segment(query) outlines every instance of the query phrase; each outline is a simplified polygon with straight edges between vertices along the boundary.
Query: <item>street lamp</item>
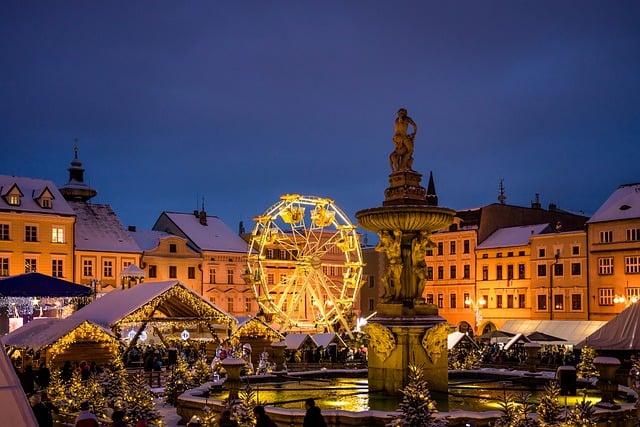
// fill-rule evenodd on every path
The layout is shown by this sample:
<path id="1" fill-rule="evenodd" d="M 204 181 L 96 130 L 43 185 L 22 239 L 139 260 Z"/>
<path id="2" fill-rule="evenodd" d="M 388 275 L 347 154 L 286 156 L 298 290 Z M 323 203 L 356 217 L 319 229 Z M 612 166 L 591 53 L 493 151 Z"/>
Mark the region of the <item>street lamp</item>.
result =
<path id="1" fill-rule="evenodd" d="M 482 297 L 476 301 L 468 298 L 463 302 L 474 311 L 475 319 L 475 326 L 476 332 L 482 320 L 482 315 L 481 317 L 480 309 L 487 303 Z"/>

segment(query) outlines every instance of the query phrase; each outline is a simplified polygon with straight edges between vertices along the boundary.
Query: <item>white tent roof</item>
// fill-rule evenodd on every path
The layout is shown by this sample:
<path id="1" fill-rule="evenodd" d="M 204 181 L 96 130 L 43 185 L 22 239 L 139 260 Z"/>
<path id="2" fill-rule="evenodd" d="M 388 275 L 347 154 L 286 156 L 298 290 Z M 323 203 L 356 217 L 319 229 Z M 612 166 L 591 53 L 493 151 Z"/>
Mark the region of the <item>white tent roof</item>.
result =
<path id="1" fill-rule="evenodd" d="M 38 425 L 32 410 L 9 358 L 3 347 L 0 351 L 0 411 L 2 414 L 2 425 L 17 427 L 30 427 Z"/>
<path id="2" fill-rule="evenodd" d="M 159 306 L 158 311 L 165 311 L 165 317 L 197 317 L 204 321 L 204 316 L 212 316 L 219 317 L 221 323 L 233 324 L 237 320 L 211 303 L 179 281 L 174 280 L 163 282 L 145 282 L 127 289 L 117 289 L 113 290 L 72 314 L 69 318 L 88 320 L 108 328 L 135 312 L 143 306 L 166 293 L 173 291 L 173 287 L 180 287 L 182 292 L 186 292 L 194 297 L 193 302 L 199 306 L 194 307 L 187 303 L 174 309 L 180 313 L 166 313 L 166 309 Z"/>
<path id="3" fill-rule="evenodd" d="M 311 338 L 309 334 L 297 333 L 289 333 L 285 338 L 286 349 L 292 350 L 296 350 L 300 348 L 305 342 L 310 341 L 315 345 L 315 341 Z"/>
<path id="4" fill-rule="evenodd" d="M 332 343 L 334 343 L 341 347 L 346 347 L 346 344 L 338 334 L 334 333 L 319 333 L 311 336 L 311 337 L 318 347 L 322 347 L 325 348 Z"/>
<path id="5" fill-rule="evenodd" d="M 507 350 L 509 349 L 518 342 L 521 342 L 526 343 L 531 342 L 524 334 L 520 333 L 519 333 L 512 337 L 506 345 L 505 343 L 504 349 Z"/>
<path id="6" fill-rule="evenodd" d="M 566 341 L 550 342 L 545 342 L 545 344 L 551 344 L 574 345 L 581 341 L 590 334 L 606 323 L 603 321 L 596 321 L 578 320 L 574 321 L 566 320 L 507 320 L 500 329 L 504 331 L 517 334 L 520 333 L 528 335 L 536 331 L 555 336 L 563 339 Z"/>
<path id="7" fill-rule="evenodd" d="M 9 346 L 39 349 L 55 342 L 62 337 L 75 329 L 87 320 L 68 318 L 62 319 L 60 318 L 36 318 L 1 338 L 2 344 Z M 112 335 L 111 331 L 104 329 L 105 333 Z"/>
<path id="8" fill-rule="evenodd" d="M 634 303 L 589 335 L 576 346 L 581 347 L 586 345 L 595 349 L 612 350 L 640 350 L 640 303 Z"/>
<path id="9" fill-rule="evenodd" d="M 134 264 L 129 264 L 127 267 L 120 272 L 120 277 L 131 277 L 142 278 L 146 277 L 146 272 Z"/>
<path id="10" fill-rule="evenodd" d="M 457 331 L 454 332 L 449 334 L 448 337 L 448 350 L 450 350 L 454 347 L 461 341 L 464 339 L 468 340 L 472 344 L 477 347 L 478 346 L 476 342 L 470 337 L 467 334 Z"/>

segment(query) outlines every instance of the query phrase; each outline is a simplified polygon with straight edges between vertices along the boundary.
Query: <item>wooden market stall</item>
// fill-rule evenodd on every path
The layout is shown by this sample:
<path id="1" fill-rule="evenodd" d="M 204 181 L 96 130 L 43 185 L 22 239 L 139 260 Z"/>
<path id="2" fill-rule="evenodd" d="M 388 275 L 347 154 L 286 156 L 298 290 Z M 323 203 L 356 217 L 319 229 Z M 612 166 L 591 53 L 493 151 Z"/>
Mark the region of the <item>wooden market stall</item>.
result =
<path id="1" fill-rule="evenodd" d="M 257 365 L 261 353 L 265 351 L 269 353 L 269 357 L 273 360 L 275 355 L 271 343 L 278 342 L 284 340 L 284 336 L 270 326 L 261 318 L 252 316 L 237 317 L 237 327 L 231 335 L 232 344 L 236 341 L 241 344 L 249 344 L 252 350 L 251 357 L 251 362 Z"/>

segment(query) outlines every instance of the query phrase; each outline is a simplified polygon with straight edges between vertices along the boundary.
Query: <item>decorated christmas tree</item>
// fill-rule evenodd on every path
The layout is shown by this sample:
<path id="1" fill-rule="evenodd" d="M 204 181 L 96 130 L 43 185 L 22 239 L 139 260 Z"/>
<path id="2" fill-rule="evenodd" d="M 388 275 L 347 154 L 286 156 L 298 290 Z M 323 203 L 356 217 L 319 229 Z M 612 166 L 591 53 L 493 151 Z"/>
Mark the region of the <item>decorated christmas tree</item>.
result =
<path id="1" fill-rule="evenodd" d="M 480 366 L 482 352 L 479 349 L 472 346 L 457 345 L 448 352 L 448 368 L 452 370 L 459 370 L 474 369 Z"/>
<path id="2" fill-rule="evenodd" d="M 206 382 L 211 381 L 212 369 L 209 363 L 208 364 L 205 357 L 199 357 L 195 363 L 194 368 L 192 379 L 194 386 L 198 386 L 203 384 Z"/>
<path id="3" fill-rule="evenodd" d="M 560 395 L 560 388 L 557 381 L 552 381 L 547 385 L 545 386 L 544 393 L 540 400 L 537 410 L 539 423 L 541 427 L 549 427 L 558 426 L 560 423 L 559 417 L 563 407 L 559 404 L 558 399 Z"/>
<path id="4" fill-rule="evenodd" d="M 136 422 L 142 419 L 146 420 L 148 424 L 153 425 L 157 423 L 161 418 L 155 407 L 154 396 L 147 383 L 147 378 L 145 374 L 141 373 L 136 373 L 131 376 L 127 391 L 123 396 L 124 410 L 131 424 L 135 425 Z"/>
<path id="5" fill-rule="evenodd" d="M 427 381 L 424 375 L 424 364 L 409 364 L 409 383 L 400 391 L 403 395 L 403 399 L 399 406 L 400 415 L 393 420 L 390 425 L 393 427 L 443 427 L 447 425 L 448 421 L 442 418 L 438 418 L 434 415 L 437 411 L 435 401 L 431 398 Z"/>
<path id="6" fill-rule="evenodd" d="M 183 357 L 179 356 L 176 363 L 172 366 L 172 370 L 168 376 L 165 388 L 166 402 L 171 405 L 176 405 L 178 396 L 187 389 L 192 388 L 192 384 L 191 375 L 188 369 L 188 365 Z"/>
<path id="7" fill-rule="evenodd" d="M 577 403 L 570 412 L 565 422 L 562 423 L 562 427 L 595 427 L 597 424 L 595 420 L 595 411 L 591 402 L 586 400 L 586 394 L 585 394 L 582 401 Z"/>
<path id="8" fill-rule="evenodd" d="M 61 412 L 71 412 L 73 411 L 72 407 L 74 402 L 68 397 L 68 386 L 62 379 L 60 369 L 51 369 L 51 377 L 48 389 L 47 389 L 50 400 Z"/>
<path id="9" fill-rule="evenodd" d="M 239 391 L 238 395 L 239 399 L 238 401 L 227 400 L 226 407 L 232 411 L 233 416 L 238 422 L 239 427 L 250 427 L 254 426 L 256 421 L 253 412 L 254 407 L 260 403 L 257 400 L 256 394 L 249 382 L 247 382 L 245 388 Z"/>
<path id="10" fill-rule="evenodd" d="M 532 404 L 530 401 L 531 395 L 526 393 L 514 394 L 508 393 L 504 389 L 503 396 L 498 403 L 501 409 L 502 415 L 494 424 L 495 427 L 534 427 L 538 425 L 538 422 L 533 418 L 528 416 L 535 411 Z"/>
<path id="11" fill-rule="evenodd" d="M 99 379 L 108 405 L 114 407 L 115 403 L 121 401 L 128 390 L 129 384 L 129 377 L 125 368 L 124 364 L 120 358 L 116 357 L 108 368 L 107 368 L 100 374 Z"/>
<path id="12" fill-rule="evenodd" d="M 588 346 L 584 346 L 581 351 L 580 362 L 576 365 L 577 373 L 577 378 L 585 378 L 587 379 L 598 376 L 598 371 L 594 364 L 594 360 L 596 356 L 596 350 Z"/>

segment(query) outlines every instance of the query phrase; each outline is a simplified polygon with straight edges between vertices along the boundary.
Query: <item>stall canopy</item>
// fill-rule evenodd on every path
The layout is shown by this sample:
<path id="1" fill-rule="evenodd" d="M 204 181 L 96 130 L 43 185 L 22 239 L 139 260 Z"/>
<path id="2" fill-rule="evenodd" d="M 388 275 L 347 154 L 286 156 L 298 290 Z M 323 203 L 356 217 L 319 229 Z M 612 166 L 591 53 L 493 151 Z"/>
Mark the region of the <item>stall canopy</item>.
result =
<path id="1" fill-rule="evenodd" d="M 508 350 L 517 343 L 521 342 L 522 343 L 527 343 L 532 341 L 524 335 L 525 334 L 519 333 L 515 335 L 514 335 L 504 347 L 504 350 Z"/>
<path id="2" fill-rule="evenodd" d="M 589 335 L 582 341 L 575 346 L 580 348 L 586 345 L 597 350 L 640 350 L 640 303 L 634 303 Z"/>
<path id="3" fill-rule="evenodd" d="M 237 318 L 237 328 L 233 331 L 232 336 L 239 339 L 250 336 L 251 337 L 263 337 L 271 340 L 272 341 L 279 341 L 285 338 L 281 333 L 274 329 L 263 320 L 261 318 L 252 316 L 242 316 Z"/>
<path id="4" fill-rule="evenodd" d="M 310 348 L 316 348 L 317 344 L 314 341 L 309 334 L 297 333 L 289 333 L 285 338 L 286 349 L 291 350 L 296 350 Z"/>
<path id="5" fill-rule="evenodd" d="M 469 343 L 472 347 L 478 348 L 478 344 L 467 334 L 457 331 L 448 335 L 448 350 L 452 349 L 457 345 L 461 343 Z"/>
<path id="6" fill-rule="evenodd" d="M 47 363 L 53 363 L 60 366 L 65 360 L 91 360 L 101 364 L 110 362 L 118 355 L 119 343 L 113 334 L 108 330 L 94 323 L 84 320 L 69 318 L 37 318 L 22 327 L 1 338 L 2 344 L 13 349 L 28 349 L 41 352 L 41 358 L 46 359 Z"/>
<path id="7" fill-rule="evenodd" d="M 82 285 L 78 285 L 61 279 L 34 272 L 8 277 L 0 280 L 0 296 L 15 297 L 72 297 L 87 296 L 91 295 L 91 288 Z"/>
<path id="8" fill-rule="evenodd" d="M 543 333 L 545 332 L 534 331 L 533 333 L 526 335 L 529 340 L 541 343 L 543 342 L 547 343 L 548 342 L 565 342 L 567 341 L 563 339 L 549 334 Z"/>
<path id="9" fill-rule="evenodd" d="M 204 325 L 212 331 L 224 331 L 225 334 L 235 327 L 236 319 L 214 305 L 187 287 L 179 281 L 167 281 L 165 282 L 146 282 L 127 289 L 117 289 L 113 290 L 72 314 L 69 318 L 88 320 L 103 326 L 115 332 L 122 329 L 123 325 L 137 324 L 141 325 L 167 323 L 175 324 L 179 326 L 199 324 Z"/>
<path id="10" fill-rule="evenodd" d="M 313 334 L 311 337 L 318 347 L 327 348 L 329 345 L 334 344 L 341 348 L 346 348 L 347 346 L 343 339 L 339 335 L 335 333 L 319 333 L 317 334 Z"/>
<path id="11" fill-rule="evenodd" d="M 557 341 L 545 341 L 545 344 L 570 345 L 575 345 L 607 322 L 602 321 L 572 320 L 507 320 L 502 326 L 501 330 L 516 334 L 521 333 L 527 336 L 535 332 L 539 332 L 559 338 L 561 339 Z"/>
<path id="12" fill-rule="evenodd" d="M 3 347 L 0 350 L 0 411 L 2 414 L 2 424 L 15 427 L 29 427 L 38 425 L 30 405 L 10 360 Z"/>

